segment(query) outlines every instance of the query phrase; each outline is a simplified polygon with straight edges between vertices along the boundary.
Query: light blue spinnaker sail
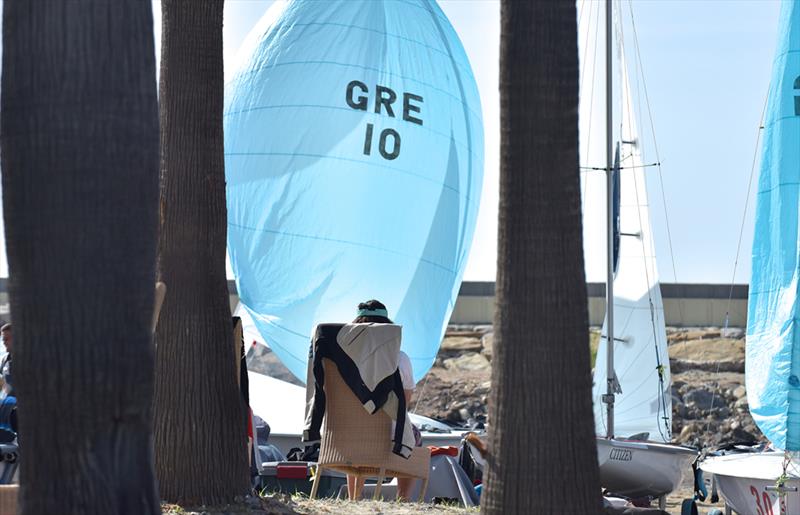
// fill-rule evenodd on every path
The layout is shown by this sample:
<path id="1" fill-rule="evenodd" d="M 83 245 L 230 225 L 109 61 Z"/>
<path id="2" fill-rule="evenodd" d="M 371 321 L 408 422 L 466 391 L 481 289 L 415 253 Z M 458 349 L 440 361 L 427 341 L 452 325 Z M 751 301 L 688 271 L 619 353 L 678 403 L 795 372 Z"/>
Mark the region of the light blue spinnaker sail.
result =
<path id="1" fill-rule="evenodd" d="M 800 309 L 798 302 L 800 235 L 798 231 L 800 172 L 800 4 L 796 2 L 783 2 L 779 25 L 779 39 L 776 50 L 765 122 L 760 175 L 756 205 L 755 229 L 752 256 L 752 271 L 749 295 L 746 359 L 746 385 L 751 414 L 763 433 L 777 448 L 792 451 L 800 450 Z"/>
<path id="2" fill-rule="evenodd" d="M 305 380 L 310 332 L 317 323 L 351 321 L 359 302 L 375 297 L 387 305 L 391 317 L 403 327 L 403 349 L 411 358 L 416 380 L 422 377 L 432 365 L 458 292 L 475 225 L 483 174 L 483 131 L 478 91 L 466 54 L 452 26 L 434 0 L 333 0 L 287 2 L 272 7 L 254 30 L 239 55 L 237 68 L 226 88 L 225 145 L 228 209 L 228 248 L 240 298 L 264 339 L 299 380 Z"/>

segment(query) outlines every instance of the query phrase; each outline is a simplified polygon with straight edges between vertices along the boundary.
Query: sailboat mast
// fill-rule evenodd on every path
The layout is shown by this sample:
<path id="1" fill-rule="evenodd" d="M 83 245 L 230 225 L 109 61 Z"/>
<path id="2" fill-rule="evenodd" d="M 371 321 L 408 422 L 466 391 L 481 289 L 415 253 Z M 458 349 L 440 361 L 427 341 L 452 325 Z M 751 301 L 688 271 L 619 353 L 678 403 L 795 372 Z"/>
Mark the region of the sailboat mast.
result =
<path id="1" fill-rule="evenodd" d="M 614 184 L 613 180 L 612 129 L 612 43 L 612 0 L 606 0 L 605 24 L 606 38 L 606 154 L 607 194 L 607 269 L 606 292 L 606 332 L 607 344 L 606 348 L 607 382 L 607 390 L 603 400 L 607 405 L 607 437 L 611 439 L 614 435 L 614 410 L 615 388 L 614 356 L 613 305 L 614 228 L 613 195 Z"/>

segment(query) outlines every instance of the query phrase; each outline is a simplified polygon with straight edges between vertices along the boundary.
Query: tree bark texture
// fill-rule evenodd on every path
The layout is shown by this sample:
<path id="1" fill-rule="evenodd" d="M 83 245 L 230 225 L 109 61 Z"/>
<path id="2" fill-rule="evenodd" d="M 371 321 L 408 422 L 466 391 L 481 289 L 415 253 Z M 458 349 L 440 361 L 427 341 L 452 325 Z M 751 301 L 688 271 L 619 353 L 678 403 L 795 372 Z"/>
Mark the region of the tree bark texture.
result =
<path id="1" fill-rule="evenodd" d="M 162 46 L 160 88 L 161 155 L 161 231 L 159 243 L 159 279 L 168 286 L 156 334 L 155 436 L 156 468 L 163 500 L 188 505 L 228 503 L 249 490 L 249 467 L 247 455 L 246 414 L 236 375 L 237 355 L 234 348 L 225 263 L 227 218 L 225 188 L 222 114 L 223 108 L 223 0 L 162 0 Z"/>
<path id="2" fill-rule="evenodd" d="M 581 514 L 600 513 L 601 503 L 592 408 L 586 293 L 582 241 L 578 149 L 578 70 L 576 8 L 571 0 L 539 2 L 504 0 L 501 5 L 501 153 L 497 300 L 490 414 L 490 464 L 482 506 L 485 514 L 548 513 Z"/>
<path id="3" fill-rule="evenodd" d="M 19 439 L 23 462 L 20 469 L 20 512 L 24 515 L 77 514 L 160 514 L 152 457 L 153 356 L 150 323 L 153 309 L 158 207 L 158 128 L 152 12 L 150 2 L 73 0 L 68 2 L 6 1 L 3 6 L 3 52 L 0 108 L 3 204 L 10 276 L 9 289 L 14 328 L 13 367 L 18 403 Z"/>

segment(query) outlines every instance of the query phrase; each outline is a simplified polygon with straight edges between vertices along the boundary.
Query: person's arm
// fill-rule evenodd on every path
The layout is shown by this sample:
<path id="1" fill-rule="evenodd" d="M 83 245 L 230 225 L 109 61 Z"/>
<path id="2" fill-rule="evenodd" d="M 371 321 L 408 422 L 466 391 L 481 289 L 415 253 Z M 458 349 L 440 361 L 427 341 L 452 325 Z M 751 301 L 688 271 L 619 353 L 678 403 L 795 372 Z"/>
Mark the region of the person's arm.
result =
<path id="1" fill-rule="evenodd" d="M 409 409 L 411 403 L 411 399 L 415 388 L 415 384 L 413 378 L 413 373 L 410 360 L 406 354 L 401 351 L 399 355 L 398 365 L 403 385 L 405 401 L 406 401 L 406 408 Z"/>

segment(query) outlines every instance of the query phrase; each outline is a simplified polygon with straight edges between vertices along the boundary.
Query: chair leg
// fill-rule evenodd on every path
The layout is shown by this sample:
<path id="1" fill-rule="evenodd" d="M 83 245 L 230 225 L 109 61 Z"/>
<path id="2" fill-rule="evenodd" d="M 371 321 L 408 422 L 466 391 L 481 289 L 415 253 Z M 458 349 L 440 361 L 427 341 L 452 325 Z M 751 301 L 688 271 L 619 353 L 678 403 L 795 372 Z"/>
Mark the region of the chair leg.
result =
<path id="1" fill-rule="evenodd" d="M 427 477 L 423 479 L 423 480 L 418 501 L 418 502 L 422 503 L 425 502 L 425 496 L 428 485 L 429 478 Z"/>
<path id="2" fill-rule="evenodd" d="M 321 465 L 317 465 L 315 476 L 310 495 L 310 499 L 315 499 L 318 492 L 319 483 L 321 478 L 322 474 L 323 467 Z"/>
<path id="3" fill-rule="evenodd" d="M 361 475 L 356 475 L 356 479 L 354 491 L 354 500 L 356 501 L 361 500 L 362 492 L 363 492 L 364 482 Z"/>
<path id="4" fill-rule="evenodd" d="M 378 478 L 373 497 L 373 500 L 377 500 L 376 501 L 380 499 L 380 493 L 385 473 L 385 468 L 381 468 L 379 472 L 379 474 Z"/>

